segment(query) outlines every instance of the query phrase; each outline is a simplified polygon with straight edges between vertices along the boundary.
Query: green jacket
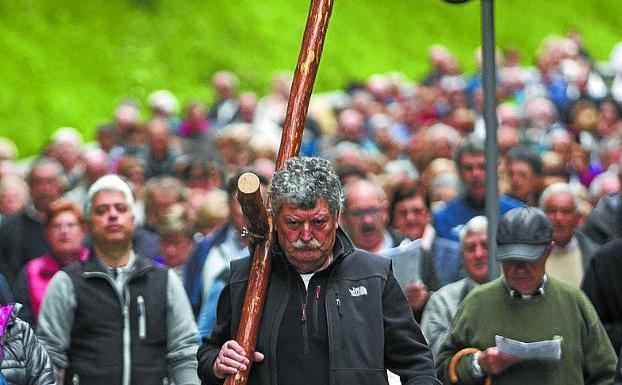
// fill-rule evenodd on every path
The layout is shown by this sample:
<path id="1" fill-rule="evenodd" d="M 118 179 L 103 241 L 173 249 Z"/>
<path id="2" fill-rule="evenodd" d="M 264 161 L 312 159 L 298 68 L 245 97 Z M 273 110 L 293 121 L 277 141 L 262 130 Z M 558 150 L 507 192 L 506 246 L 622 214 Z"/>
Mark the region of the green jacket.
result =
<path id="1" fill-rule="evenodd" d="M 557 279 L 549 277 L 544 288 L 544 294 L 525 299 L 511 297 L 501 278 L 472 291 L 458 311 L 447 336 L 440 349 L 436 364 L 438 376 L 445 384 L 449 384 L 447 371 L 451 357 L 465 347 L 474 347 L 482 350 L 495 345 L 495 334 L 526 342 L 531 342 L 562 338 L 562 361 L 522 361 L 508 368 L 499 375 L 493 377 L 493 385 L 557 384 L 562 385 L 572 384 L 607 385 L 613 382 L 617 358 L 604 329 L 587 297 L 579 290 Z M 467 355 L 458 362 L 458 376 L 461 384 L 481 384 L 484 379 L 475 376 L 472 363 L 472 355 Z"/>

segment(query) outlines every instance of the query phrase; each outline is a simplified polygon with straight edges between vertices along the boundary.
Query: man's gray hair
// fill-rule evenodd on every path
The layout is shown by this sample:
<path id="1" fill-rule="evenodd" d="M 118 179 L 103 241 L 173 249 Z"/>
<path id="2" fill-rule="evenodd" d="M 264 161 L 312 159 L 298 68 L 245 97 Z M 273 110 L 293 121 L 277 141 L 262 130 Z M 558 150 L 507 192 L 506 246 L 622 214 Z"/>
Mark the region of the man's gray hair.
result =
<path id="1" fill-rule="evenodd" d="M 594 201 L 599 198 L 602 193 L 602 188 L 605 181 L 612 180 L 619 180 L 619 176 L 614 172 L 609 170 L 600 174 L 593 179 L 590 183 L 588 191 L 589 197 L 592 201 Z"/>
<path id="2" fill-rule="evenodd" d="M 484 140 L 481 136 L 472 133 L 463 138 L 454 151 L 453 157 L 456 164 L 456 167 L 459 173 L 461 169 L 462 156 L 465 154 L 479 155 L 481 154 L 483 155 L 485 151 L 485 145 Z"/>
<path id="3" fill-rule="evenodd" d="M 383 168 L 383 172 L 393 177 L 403 173 L 409 178 L 413 180 L 419 179 L 419 173 L 416 168 L 413 164 L 409 159 L 396 159 L 386 163 Z"/>
<path id="4" fill-rule="evenodd" d="M 568 194 L 572 197 L 575 208 L 575 212 L 578 213 L 579 211 L 579 200 L 576 194 L 569 184 L 559 182 L 561 183 L 554 183 L 547 187 L 542 193 L 539 202 L 539 207 L 545 212 L 545 205 L 550 197 L 559 194 Z"/>
<path id="5" fill-rule="evenodd" d="M 334 146 L 331 151 L 333 155 L 331 159 L 334 160 L 338 160 L 344 156 L 350 154 L 355 154 L 362 158 L 364 150 L 362 146 L 356 143 L 348 141 L 341 141 Z"/>
<path id="6" fill-rule="evenodd" d="M 487 230 L 488 224 L 488 219 L 484 216 L 476 216 L 468 221 L 462 228 L 459 233 L 459 237 L 461 246 L 463 245 L 467 234 L 479 232 Z"/>
<path id="7" fill-rule="evenodd" d="M 561 138 L 563 138 L 572 141 L 572 136 L 566 129 L 560 128 L 553 128 L 555 129 L 551 130 L 549 134 L 545 136 L 543 144 L 548 147 L 550 147 L 556 139 Z"/>
<path id="8" fill-rule="evenodd" d="M 31 187 L 32 181 L 32 176 L 35 169 L 46 166 L 51 165 L 56 169 L 56 175 L 57 183 L 62 187 L 63 191 L 68 184 L 68 181 L 64 171 L 63 167 L 60 162 L 55 159 L 51 157 L 44 156 L 38 158 L 31 164 L 30 169 L 27 174 L 26 181 Z"/>
<path id="9" fill-rule="evenodd" d="M 338 216 L 343 203 L 343 190 L 339 179 L 328 160 L 315 157 L 296 157 L 288 160 L 283 168 L 275 173 L 268 192 L 273 216 L 278 215 L 285 202 L 297 208 L 308 209 L 313 209 L 321 198 L 325 198 L 333 215 Z"/>
<path id="10" fill-rule="evenodd" d="M 29 187 L 25 180 L 21 177 L 17 175 L 4 175 L 0 180 L 0 196 L 4 194 L 6 190 L 10 189 L 11 187 L 17 189 L 24 202 L 27 203 L 30 198 L 29 191 Z"/>
<path id="11" fill-rule="evenodd" d="M 437 123 L 428 128 L 427 134 L 432 142 L 433 143 L 438 139 L 444 137 L 448 139 L 453 147 L 459 144 L 461 140 L 461 137 L 458 131 L 454 128 L 446 124 L 442 123 Z"/>
<path id="12" fill-rule="evenodd" d="M 90 218 L 93 200 L 98 193 L 102 191 L 110 191 L 122 193 L 131 212 L 134 212 L 134 198 L 131 190 L 129 186 L 122 178 L 117 175 L 105 175 L 92 184 L 87 193 L 87 197 L 85 205 L 84 214 L 86 219 Z"/>

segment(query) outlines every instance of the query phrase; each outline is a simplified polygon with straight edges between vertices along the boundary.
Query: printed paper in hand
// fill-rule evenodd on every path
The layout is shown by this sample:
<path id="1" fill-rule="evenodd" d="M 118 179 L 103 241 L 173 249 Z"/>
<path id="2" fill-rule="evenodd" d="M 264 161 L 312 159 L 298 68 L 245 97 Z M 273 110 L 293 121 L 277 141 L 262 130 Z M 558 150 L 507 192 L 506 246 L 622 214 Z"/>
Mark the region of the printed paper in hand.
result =
<path id="1" fill-rule="evenodd" d="M 497 349 L 501 352 L 515 356 L 525 360 L 532 360 L 536 359 L 547 360 L 554 360 L 559 361 L 561 358 L 561 338 L 556 338 L 551 340 L 547 340 L 528 343 L 515 340 L 497 335 L 495 337 Z"/>

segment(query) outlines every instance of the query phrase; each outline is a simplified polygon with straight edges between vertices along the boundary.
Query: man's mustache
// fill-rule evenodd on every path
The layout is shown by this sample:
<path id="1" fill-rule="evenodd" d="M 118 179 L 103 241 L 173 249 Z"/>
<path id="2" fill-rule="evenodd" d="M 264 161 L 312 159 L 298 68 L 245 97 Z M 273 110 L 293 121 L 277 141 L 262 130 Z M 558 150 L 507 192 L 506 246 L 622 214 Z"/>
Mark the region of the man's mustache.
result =
<path id="1" fill-rule="evenodd" d="M 376 226 L 372 224 L 370 225 L 362 225 L 360 229 L 361 229 L 361 232 L 371 232 L 376 231 Z"/>
<path id="2" fill-rule="evenodd" d="M 305 242 L 300 239 L 296 240 L 292 245 L 295 249 L 318 249 L 321 247 L 321 243 L 314 238 L 313 238 L 307 242 Z"/>

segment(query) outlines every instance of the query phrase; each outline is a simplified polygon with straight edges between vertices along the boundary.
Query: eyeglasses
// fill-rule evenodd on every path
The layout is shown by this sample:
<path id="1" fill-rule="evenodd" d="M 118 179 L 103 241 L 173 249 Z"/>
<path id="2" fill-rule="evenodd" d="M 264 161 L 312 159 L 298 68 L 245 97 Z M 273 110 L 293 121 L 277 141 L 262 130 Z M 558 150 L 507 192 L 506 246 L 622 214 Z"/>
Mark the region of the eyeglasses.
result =
<path id="1" fill-rule="evenodd" d="M 395 210 L 395 215 L 404 216 L 404 217 L 408 215 L 408 214 L 412 214 L 417 216 L 422 215 L 426 213 L 426 208 L 424 207 L 414 207 L 410 208 L 400 209 Z"/>
<path id="2" fill-rule="evenodd" d="M 346 214 L 353 217 L 358 218 L 362 218 L 369 215 L 369 216 L 373 216 L 375 217 L 381 214 L 383 210 L 382 207 L 377 207 L 375 208 L 359 209 L 351 210 L 347 210 Z"/>
<path id="3" fill-rule="evenodd" d="M 71 222 L 69 223 L 56 223 L 49 225 L 50 228 L 54 230 L 59 231 L 63 229 L 64 228 L 71 230 L 81 225 L 77 222 Z"/>

